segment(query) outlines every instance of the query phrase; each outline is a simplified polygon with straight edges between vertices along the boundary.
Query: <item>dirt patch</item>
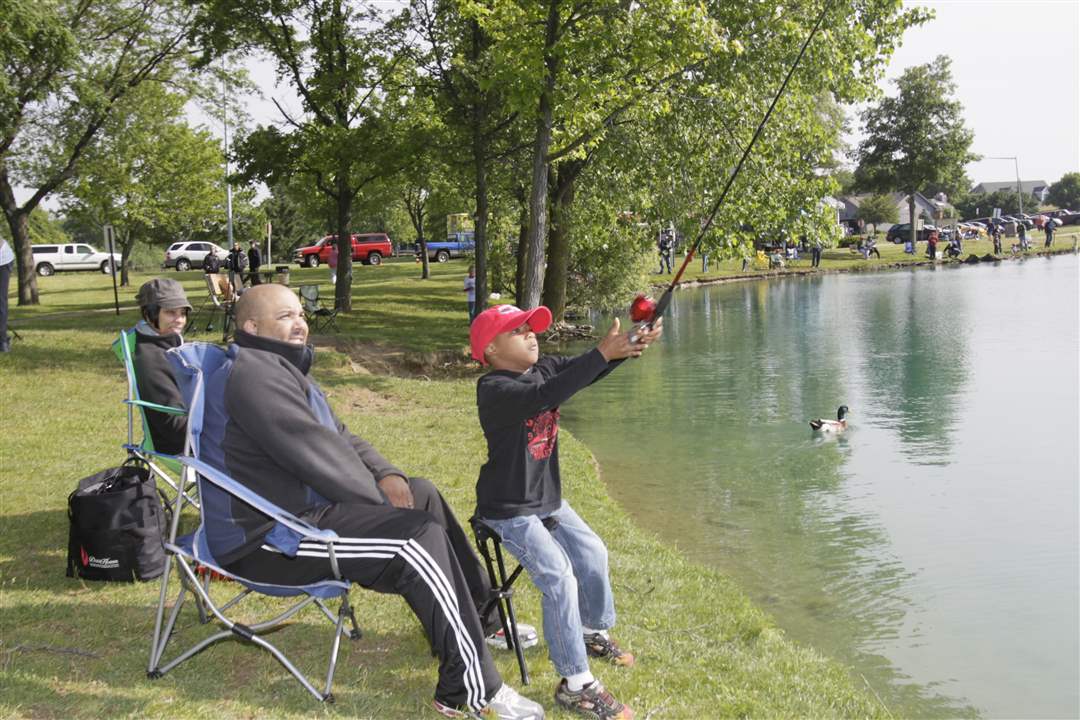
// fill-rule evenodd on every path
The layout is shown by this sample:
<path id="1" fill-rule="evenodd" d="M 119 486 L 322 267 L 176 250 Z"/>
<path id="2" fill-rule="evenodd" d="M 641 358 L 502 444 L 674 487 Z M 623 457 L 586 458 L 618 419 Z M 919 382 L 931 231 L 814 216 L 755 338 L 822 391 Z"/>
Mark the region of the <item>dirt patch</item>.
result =
<path id="1" fill-rule="evenodd" d="M 451 350 L 418 352 L 383 346 L 375 343 L 337 338 L 326 343 L 347 357 L 353 372 L 360 374 L 385 375 L 401 377 L 439 379 L 475 376 L 482 368 L 463 349 L 455 351 Z"/>

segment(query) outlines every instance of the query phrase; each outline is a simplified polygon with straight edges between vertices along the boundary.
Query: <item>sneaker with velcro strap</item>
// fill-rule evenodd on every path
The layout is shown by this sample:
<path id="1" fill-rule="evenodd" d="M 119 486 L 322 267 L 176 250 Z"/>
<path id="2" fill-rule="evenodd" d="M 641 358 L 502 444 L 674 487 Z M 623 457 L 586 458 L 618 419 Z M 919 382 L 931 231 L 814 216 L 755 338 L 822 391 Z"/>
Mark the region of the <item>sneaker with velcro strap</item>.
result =
<path id="1" fill-rule="evenodd" d="M 556 702 L 563 707 L 592 720 L 633 720 L 634 712 L 630 707 L 619 701 L 596 679 L 577 692 L 570 691 L 565 677 L 557 687 L 555 694 Z"/>
<path id="2" fill-rule="evenodd" d="M 624 650 L 609 636 L 602 633 L 591 633 L 583 636 L 587 654 L 590 658 L 604 659 L 617 666 L 630 667 L 634 665 L 635 659 L 633 654 Z"/>
<path id="3" fill-rule="evenodd" d="M 543 707 L 539 704 L 522 696 L 510 686 L 504 683 L 484 708 L 478 711 L 442 702 L 437 698 L 433 700 L 436 711 L 446 717 L 473 720 L 543 720 L 545 713 Z"/>

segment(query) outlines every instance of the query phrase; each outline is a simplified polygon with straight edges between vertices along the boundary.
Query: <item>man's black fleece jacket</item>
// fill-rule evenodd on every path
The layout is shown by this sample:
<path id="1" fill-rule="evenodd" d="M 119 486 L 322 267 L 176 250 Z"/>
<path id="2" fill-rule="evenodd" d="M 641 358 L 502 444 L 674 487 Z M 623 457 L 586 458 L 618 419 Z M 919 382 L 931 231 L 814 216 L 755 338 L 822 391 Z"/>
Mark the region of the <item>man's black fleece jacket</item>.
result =
<path id="1" fill-rule="evenodd" d="M 225 468 L 234 479 L 285 510 L 313 521 L 332 503 L 386 504 L 377 482 L 386 476 L 405 474 L 390 463 L 367 442 L 350 433 L 330 409 L 319 386 L 307 375 L 314 357 L 313 348 L 273 340 L 238 331 L 229 352 L 233 359 L 224 386 L 223 401 L 225 416 L 222 449 Z M 231 513 L 235 524 L 244 531 L 242 541 L 210 537 L 212 550 L 219 561 L 228 564 L 258 548 L 274 524 L 268 518 L 240 501 L 232 501 Z"/>

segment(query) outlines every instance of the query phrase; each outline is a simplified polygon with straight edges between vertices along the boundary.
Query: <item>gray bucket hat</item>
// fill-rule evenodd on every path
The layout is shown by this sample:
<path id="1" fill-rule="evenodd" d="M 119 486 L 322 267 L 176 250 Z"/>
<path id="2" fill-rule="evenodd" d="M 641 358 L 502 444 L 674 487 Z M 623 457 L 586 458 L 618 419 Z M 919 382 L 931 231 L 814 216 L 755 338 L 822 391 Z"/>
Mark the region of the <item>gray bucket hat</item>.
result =
<path id="1" fill-rule="evenodd" d="M 140 307 L 146 307 L 150 305 L 156 305 L 160 308 L 165 309 L 188 308 L 193 309 L 187 298 L 182 286 L 175 280 L 167 278 L 156 278 L 143 284 L 140 288 L 137 295 L 137 301 Z"/>

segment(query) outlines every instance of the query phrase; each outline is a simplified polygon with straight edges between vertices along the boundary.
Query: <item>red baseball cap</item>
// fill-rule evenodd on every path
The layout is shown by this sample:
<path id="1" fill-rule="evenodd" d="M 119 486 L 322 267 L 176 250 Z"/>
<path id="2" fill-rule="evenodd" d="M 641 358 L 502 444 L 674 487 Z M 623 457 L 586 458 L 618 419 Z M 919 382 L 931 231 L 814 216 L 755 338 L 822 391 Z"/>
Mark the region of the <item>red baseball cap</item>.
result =
<path id="1" fill-rule="evenodd" d="M 541 333 L 550 326 L 552 319 L 551 311 L 546 306 L 539 306 L 530 310 L 522 310 L 514 306 L 505 304 L 491 307 L 479 314 L 471 324 L 470 335 L 472 357 L 483 364 L 487 364 L 484 358 L 484 350 L 496 335 L 515 329 L 524 324 L 528 323 L 534 333 Z"/>

